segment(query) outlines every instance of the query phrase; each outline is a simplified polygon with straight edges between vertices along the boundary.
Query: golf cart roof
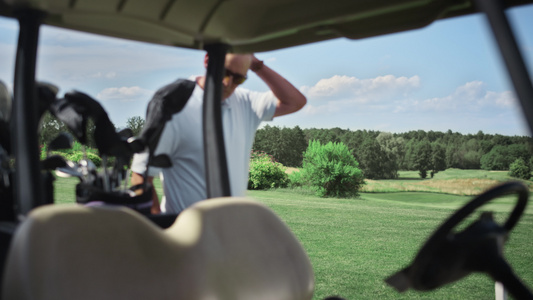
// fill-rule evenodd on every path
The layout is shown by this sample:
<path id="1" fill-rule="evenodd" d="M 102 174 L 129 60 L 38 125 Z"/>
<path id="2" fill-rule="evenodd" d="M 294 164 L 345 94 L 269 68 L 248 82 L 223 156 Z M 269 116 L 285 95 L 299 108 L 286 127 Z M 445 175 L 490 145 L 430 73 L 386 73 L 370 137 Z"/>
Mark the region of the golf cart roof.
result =
<path id="1" fill-rule="evenodd" d="M 395 0 L 336 0 L 332 1 L 314 0 L 235 0 L 231 1 L 215 0 L 188 1 L 162 0 L 1 0 L 0 5 L 0 15 L 15 17 L 18 8 L 33 8 L 48 13 L 42 22 L 45 24 L 104 35 L 187 48 L 203 49 L 206 44 L 219 43 L 230 45 L 233 52 L 259 52 L 283 48 L 341 37 L 357 39 L 424 27 L 435 20 L 476 13 L 476 8 L 472 0 Z M 503 4 L 507 7 L 531 3 L 533 0 L 505 0 Z"/>

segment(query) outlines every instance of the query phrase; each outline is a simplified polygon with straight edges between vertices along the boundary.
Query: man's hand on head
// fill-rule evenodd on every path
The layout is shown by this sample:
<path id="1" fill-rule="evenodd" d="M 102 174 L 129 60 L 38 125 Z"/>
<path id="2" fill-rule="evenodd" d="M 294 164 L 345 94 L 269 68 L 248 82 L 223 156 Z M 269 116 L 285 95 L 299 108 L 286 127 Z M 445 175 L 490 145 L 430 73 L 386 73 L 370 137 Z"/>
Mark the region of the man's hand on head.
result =
<path id="1" fill-rule="evenodd" d="M 260 71 L 264 64 L 262 60 L 260 60 L 254 55 L 252 55 L 252 62 L 250 68 L 250 69 L 254 72 Z"/>

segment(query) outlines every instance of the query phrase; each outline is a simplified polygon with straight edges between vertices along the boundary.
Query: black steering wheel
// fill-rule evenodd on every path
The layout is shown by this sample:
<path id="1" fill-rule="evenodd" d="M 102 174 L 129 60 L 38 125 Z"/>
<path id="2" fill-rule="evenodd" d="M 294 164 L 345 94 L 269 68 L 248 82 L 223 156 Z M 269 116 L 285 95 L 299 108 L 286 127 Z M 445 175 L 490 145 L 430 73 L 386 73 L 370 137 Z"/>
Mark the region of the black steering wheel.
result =
<path id="1" fill-rule="evenodd" d="M 507 239 L 509 233 L 517 223 L 524 211 L 528 201 L 529 193 L 528 187 L 520 182 L 511 181 L 497 186 L 476 197 L 452 215 L 429 237 L 418 253 L 411 265 L 389 277 L 385 281 L 402 293 L 409 288 L 423 291 L 432 290 L 446 284 L 462 278 L 473 272 L 484 272 L 489 274 L 494 280 L 502 283 L 510 293 L 518 299 L 533 299 L 533 295 L 514 273 L 503 257 L 503 245 Z M 455 227 L 477 209 L 491 200 L 501 196 L 514 193 L 518 194 L 517 203 L 508 218 L 502 226 L 495 222 L 490 212 L 483 212 L 479 219 L 459 233 L 451 232 Z"/>

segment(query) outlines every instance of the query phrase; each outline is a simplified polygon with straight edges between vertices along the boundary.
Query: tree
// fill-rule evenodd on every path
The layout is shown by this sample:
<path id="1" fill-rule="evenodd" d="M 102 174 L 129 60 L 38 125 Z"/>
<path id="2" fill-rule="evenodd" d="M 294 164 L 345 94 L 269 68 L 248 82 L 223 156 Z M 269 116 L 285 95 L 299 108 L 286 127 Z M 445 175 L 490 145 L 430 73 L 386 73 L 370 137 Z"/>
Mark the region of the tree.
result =
<path id="1" fill-rule="evenodd" d="M 351 197 L 357 196 L 360 189 L 364 182 L 363 174 L 359 167 L 358 163 L 345 145 L 341 143 L 334 143 L 330 142 L 324 145 L 317 141 L 310 141 L 308 148 L 304 154 L 303 167 L 302 171 L 307 182 L 309 182 L 318 195 L 322 197 Z"/>
<path id="2" fill-rule="evenodd" d="M 384 169 L 383 174 L 385 179 L 392 179 L 398 177 L 398 172 L 401 160 L 405 154 L 405 140 L 401 137 L 396 137 L 391 133 L 385 132 L 381 132 L 376 138 L 376 140 L 385 154 Z"/>
<path id="3" fill-rule="evenodd" d="M 523 179 L 527 180 L 531 178 L 531 170 L 529 165 L 522 158 L 518 158 L 510 165 L 509 170 L 509 175 L 512 177 Z"/>
<path id="4" fill-rule="evenodd" d="M 87 122 L 86 133 L 87 139 L 86 144 L 87 146 L 92 148 L 96 148 L 96 144 L 94 135 L 96 128 L 93 118 L 89 118 Z"/>
<path id="5" fill-rule="evenodd" d="M 415 163 L 416 156 L 415 158 L 416 145 L 418 144 L 415 140 L 411 139 L 405 143 L 405 149 L 403 159 L 401 159 L 400 165 L 400 169 L 407 170 L 416 170 Z"/>
<path id="6" fill-rule="evenodd" d="M 303 131 L 299 126 L 295 126 L 293 129 L 285 128 L 281 131 L 282 138 L 284 142 L 284 148 L 282 152 L 284 154 L 279 158 L 279 162 L 286 166 L 293 167 L 302 167 L 303 156 L 308 144 L 305 138 L 305 135 Z"/>
<path id="7" fill-rule="evenodd" d="M 41 145 L 47 144 L 55 138 L 59 133 L 64 132 L 69 132 L 69 130 L 65 124 L 57 119 L 53 115 L 46 111 L 43 116 L 40 123 L 39 130 L 39 141 Z"/>
<path id="8" fill-rule="evenodd" d="M 366 178 L 373 179 L 393 179 L 398 177 L 399 162 L 404 152 L 404 145 L 403 138 L 399 137 L 394 137 L 391 133 L 381 132 L 375 139 L 371 136 L 366 137 L 357 154 L 358 159 L 361 163 L 361 167 Z"/>
<path id="9" fill-rule="evenodd" d="M 347 131 L 342 137 L 341 142 L 347 146 L 351 151 L 351 152 L 356 158 L 357 160 L 357 155 L 358 151 L 363 143 L 365 135 L 366 135 L 364 131 L 360 130 L 356 130 L 358 131 Z"/>
<path id="10" fill-rule="evenodd" d="M 257 130 L 255 138 L 253 148 L 254 151 L 261 151 L 273 156 L 276 160 L 285 166 L 295 167 L 299 167 L 302 165 L 303 153 L 307 147 L 307 143 L 305 135 L 302 129 L 297 126 L 291 129 L 286 127 L 280 129 L 279 127 L 266 125 L 264 128 Z"/>
<path id="11" fill-rule="evenodd" d="M 365 178 L 376 179 L 385 178 L 384 172 L 385 168 L 386 153 L 382 149 L 378 142 L 373 138 L 367 137 L 364 141 L 360 148 L 359 152 L 357 154 L 358 159 L 361 163 L 360 165 L 363 172 Z"/>
<path id="12" fill-rule="evenodd" d="M 145 124 L 145 120 L 142 117 L 138 116 L 127 118 L 126 127 L 132 130 L 134 136 L 139 136 L 139 135 L 143 128 Z"/>
<path id="13" fill-rule="evenodd" d="M 490 152 L 486 154 L 481 157 L 481 168 L 487 170 L 507 170 L 511 163 L 515 161 L 516 159 L 521 158 L 525 161 L 531 157 L 531 151 L 527 144 L 511 144 L 509 145 L 497 145 L 492 148 Z"/>
<path id="14" fill-rule="evenodd" d="M 432 165 L 431 178 L 433 178 L 435 174 L 446 169 L 445 152 L 445 148 L 440 144 L 436 143 L 432 145 L 432 149 L 431 164 Z"/>
<path id="15" fill-rule="evenodd" d="M 432 158 L 431 160 L 432 152 L 431 145 L 428 140 L 423 140 L 417 145 L 415 153 L 415 166 L 418 171 L 421 178 L 427 178 L 427 171 L 432 168 Z"/>

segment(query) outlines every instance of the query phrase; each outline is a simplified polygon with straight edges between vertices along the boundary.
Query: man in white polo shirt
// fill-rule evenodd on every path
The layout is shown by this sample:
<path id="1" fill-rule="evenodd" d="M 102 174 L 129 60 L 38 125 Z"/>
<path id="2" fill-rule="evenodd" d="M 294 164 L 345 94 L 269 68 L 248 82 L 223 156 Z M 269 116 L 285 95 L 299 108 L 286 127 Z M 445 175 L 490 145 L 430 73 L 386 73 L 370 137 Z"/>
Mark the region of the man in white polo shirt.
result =
<path id="1" fill-rule="evenodd" d="M 264 64 L 253 55 L 226 54 L 225 63 L 225 75 L 223 80 L 222 105 L 222 119 L 230 186 L 232 196 L 244 196 L 247 187 L 250 152 L 254 141 L 255 133 L 261 122 L 271 120 L 275 117 L 296 112 L 306 104 L 306 99 L 291 83 Z M 202 111 L 204 87 L 206 78 L 202 76 L 195 79 L 196 85 L 185 107 L 166 124 L 154 155 L 167 154 L 172 162 L 172 167 L 163 169 L 165 199 L 160 206 L 158 198 L 154 191 L 152 213 L 166 212 L 171 213 L 178 213 L 194 203 L 206 199 L 205 169 L 202 126 Z M 237 87 L 245 81 L 249 68 L 269 86 L 271 91 L 264 93 L 254 92 Z M 147 155 L 135 155 L 132 165 L 132 185 L 142 183 L 146 167 Z M 204 63 L 207 68 L 208 58 L 207 54 Z M 148 181 L 152 182 L 153 178 L 149 176 Z"/>

